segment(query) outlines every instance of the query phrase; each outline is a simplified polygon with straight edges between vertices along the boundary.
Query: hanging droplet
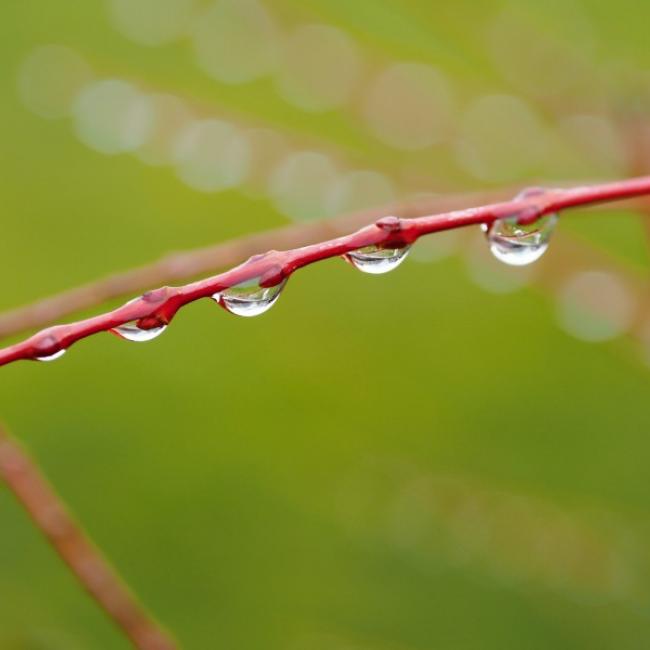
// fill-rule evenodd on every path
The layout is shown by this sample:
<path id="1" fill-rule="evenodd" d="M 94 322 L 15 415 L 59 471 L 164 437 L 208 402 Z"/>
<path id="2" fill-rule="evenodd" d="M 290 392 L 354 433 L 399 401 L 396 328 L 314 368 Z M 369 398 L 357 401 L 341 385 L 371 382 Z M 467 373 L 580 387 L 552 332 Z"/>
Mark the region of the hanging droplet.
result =
<path id="1" fill-rule="evenodd" d="M 383 248 L 376 245 L 371 245 L 346 254 L 345 257 L 350 263 L 362 272 L 373 274 L 381 274 L 389 272 L 399 266 L 406 257 L 410 249 L 410 244 L 399 248 Z"/>
<path id="2" fill-rule="evenodd" d="M 60 358 L 66 353 L 66 349 L 61 349 L 50 355 L 35 357 L 37 361 L 48 362 L 53 361 Z"/>
<path id="3" fill-rule="evenodd" d="M 492 254 L 499 260 L 507 264 L 515 266 L 523 266 L 536 261 L 544 254 L 548 247 L 550 238 L 558 219 L 557 214 L 548 214 L 529 224 L 519 224 L 516 217 L 495 220 L 488 228 L 484 223 L 483 229 L 487 236 Z"/>
<path id="4" fill-rule="evenodd" d="M 260 278 L 256 277 L 225 290 L 212 296 L 214 300 L 227 310 L 236 315 L 247 317 L 257 316 L 267 311 L 274 305 L 286 283 L 286 278 L 276 285 L 269 287 L 262 287 L 259 282 Z"/>
<path id="5" fill-rule="evenodd" d="M 63 356 L 68 348 L 62 346 L 62 344 L 56 336 L 52 334 L 47 334 L 39 339 L 35 344 L 35 353 L 34 360 L 45 362 L 53 361 Z"/>
<path id="6" fill-rule="evenodd" d="M 144 342 L 152 340 L 156 338 L 166 330 L 167 324 L 161 323 L 156 326 L 149 328 L 143 328 L 138 325 L 138 319 L 136 319 L 114 328 L 109 331 L 123 339 L 136 342 Z M 128 301 L 126 305 L 132 304 L 142 299 L 148 302 L 152 302 L 161 301 L 166 296 L 167 288 L 148 292 L 141 296 Z"/>
<path id="7" fill-rule="evenodd" d="M 137 342 L 146 342 L 158 337 L 167 327 L 167 325 L 162 324 L 156 327 L 145 329 L 138 326 L 136 321 L 132 321 L 123 325 L 109 330 L 113 333 L 126 340 Z"/>

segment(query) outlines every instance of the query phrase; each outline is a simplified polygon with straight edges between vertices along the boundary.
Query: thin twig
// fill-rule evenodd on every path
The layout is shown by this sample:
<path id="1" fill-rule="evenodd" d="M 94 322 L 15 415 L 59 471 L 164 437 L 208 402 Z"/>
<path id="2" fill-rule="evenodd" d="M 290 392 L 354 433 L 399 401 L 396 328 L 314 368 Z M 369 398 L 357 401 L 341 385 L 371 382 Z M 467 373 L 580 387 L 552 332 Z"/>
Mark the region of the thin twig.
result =
<path id="1" fill-rule="evenodd" d="M 512 196 L 516 190 L 490 190 L 482 193 L 438 196 L 352 213 L 333 219 L 291 225 L 250 235 L 202 248 L 170 254 L 149 264 L 105 277 L 17 308 L 0 312 L 0 339 L 48 325 L 76 313 L 102 304 L 108 301 L 138 294 L 150 288 L 215 272 L 233 265 L 262 250 L 291 248 L 347 232 L 383 215 L 392 214 L 403 217 L 413 217 L 456 209 L 468 204 L 492 203 Z"/>
<path id="2" fill-rule="evenodd" d="M 544 215 L 583 206 L 650 195 L 650 175 L 624 181 L 560 190 L 538 190 L 518 197 L 514 200 L 467 209 L 408 219 L 385 217 L 351 234 L 295 249 L 280 251 L 274 250 L 253 257 L 239 266 L 219 275 L 178 287 L 163 287 L 149 292 L 117 309 L 77 322 L 48 328 L 19 343 L 0 350 L 0 366 L 23 359 L 30 360 L 56 357 L 76 342 L 99 332 L 112 330 L 128 323 L 135 323 L 140 330 L 160 329 L 169 323 L 181 307 L 198 299 L 216 296 L 232 287 L 255 279 L 261 287 L 273 287 L 284 281 L 295 271 L 305 266 L 322 260 L 345 255 L 368 246 L 400 248 L 413 244 L 421 236 L 440 231 L 481 224 L 489 225 L 497 219 L 516 218 L 522 223 L 529 223 Z"/>
<path id="3" fill-rule="evenodd" d="M 458 208 L 471 203 L 490 203 L 501 200 L 513 195 L 512 191 L 499 190 L 490 192 L 445 196 L 436 196 L 405 203 L 351 213 L 338 218 L 306 223 L 293 224 L 283 227 L 238 238 L 199 249 L 172 253 L 152 263 L 109 276 L 37 301 L 31 304 L 0 313 L 0 339 L 28 330 L 46 326 L 72 314 L 94 307 L 110 300 L 140 293 L 150 288 L 211 273 L 236 264 L 262 250 L 291 248 L 348 232 L 386 214 L 393 214 L 403 217 L 414 217 Z"/>
<path id="4" fill-rule="evenodd" d="M 119 578 L 98 549 L 89 539 L 72 517 L 63 502 L 42 474 L 36 462 L 27 452 L 4 428 L 0 426 L 0 476 L 23 507 L 33 522 L 68 566 L 77 579 L 98 605 L 128 638 L 134 647 L 140 650 L 174 650 L 179 647 L 146 612 L 126 586 Z"/>

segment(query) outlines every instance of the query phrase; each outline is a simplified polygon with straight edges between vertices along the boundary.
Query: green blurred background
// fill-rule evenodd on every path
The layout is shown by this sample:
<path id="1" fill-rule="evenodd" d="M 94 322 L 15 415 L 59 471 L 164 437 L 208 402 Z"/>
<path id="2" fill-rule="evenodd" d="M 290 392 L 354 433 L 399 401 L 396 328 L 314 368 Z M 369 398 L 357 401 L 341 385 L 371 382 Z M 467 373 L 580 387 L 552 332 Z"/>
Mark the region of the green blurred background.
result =
<path id="1" fill-rule="evenodd" d="M 204 300 L 185 308 L 162 338 L 141 346 L 105 334 L 83 341 L 55 364 L 19 363 L 0 370 L 1 417 L 32 451 L 87 529 L 150 608 L 188 648 L 312 650 L 645 649 L 650 642 L 650 401 L 650 328 L 644 325 L 648 248 L 643 216 L 618 209 L 576 212 L 561 222 L 556 245 L 530 273 L 493 266 L 477 233 L 422 243 L 400 269 L 384 277 L 367 276 L 336 259 L 307 268 L 292 278 L 275 309 L 258 319 L 237 319 Z M 649 5 L 633 0 L 529 1 L 266 0 L 264 5 L 245 0 L 8 0 L 0 8 L 1 193 L 4 218 L 0 249 L 5 281 L 0 305 L 6 309 L 161 255 L 303 220 L 418 195 L 626 176 L 643 170 L 628 126 L 643 118 L 650 96 Z M 124 649 L 127 645 L 77 585 L 4 488 L 0 492 L 0 645 L 1 649 Z"/>

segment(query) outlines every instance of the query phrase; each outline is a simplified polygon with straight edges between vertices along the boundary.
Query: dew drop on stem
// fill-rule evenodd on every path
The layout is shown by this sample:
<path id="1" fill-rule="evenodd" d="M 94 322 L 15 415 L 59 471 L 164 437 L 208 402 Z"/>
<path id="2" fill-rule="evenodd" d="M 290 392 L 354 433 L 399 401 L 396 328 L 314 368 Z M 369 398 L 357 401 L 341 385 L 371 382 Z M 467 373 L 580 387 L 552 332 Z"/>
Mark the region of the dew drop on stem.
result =
<path id="1" fill-rule="evenodd" d="M 489 227 L 483 223 L 482 227 L 486 234 L 492 254 L 503 263 L 514 266 L 523 266 L 534 262 L 542 256 L 548 248 L 550 239 L 558 220 L 557 214 L 548 214 L 529 224 L 519 224 L 516 217 L 495 220 Z"/>
<path id="2" fill-rule="evenodd" d="M 401 264 L 408 254 L 410 249 L 410 244 L 399 248 L 386 248 L 375 245 L 371 245 L 346 254 L 345 258 L 360 271 L 371 274 L 382 274 L 391 271 Z"/>
<path id="3" fill-rule="evenodd" d="M 261 287 L 259 276 L 251 279 L 217 293 L 212 296 L 215 301 L 228 311 L 238 316 L 251 317 L 261 315 L 270 309 L 278 299 L 286 283 L 286 278 L 279 283 L 269 287 Z"/>
<path id="4" fill-rule="evenodd" d="M 110 332 L 126 340 L 137 342 L 146 342 L 155 339 L 166 330 L 167 324 L 161 322 L 149 328 L 145 328 L 138 325 L 139 319 L 135 319 L 117 327 L 111 329 Z M 166 294 L 166 289 L 146 293 L 141 297 L 148 302 L 158 302 L 162 300 Z M 135 298 L 126 303 L 127 305 L 136 302 L 141 298 Z M 162 296 L 158 296 L 159 291 L 163 291 Z"/>
<path id="5" fill-rule="evenodd" d="M 130 322 L 115 328 L 111 329 L 111 332 L 126 340 L 137 342 L 146 342 L 154 339 L 164 332 L 167 327 L 166 325 L 162 324 L 156 327 L 146 329 L 138 326 L 136 321 L 132 321 Z"/>

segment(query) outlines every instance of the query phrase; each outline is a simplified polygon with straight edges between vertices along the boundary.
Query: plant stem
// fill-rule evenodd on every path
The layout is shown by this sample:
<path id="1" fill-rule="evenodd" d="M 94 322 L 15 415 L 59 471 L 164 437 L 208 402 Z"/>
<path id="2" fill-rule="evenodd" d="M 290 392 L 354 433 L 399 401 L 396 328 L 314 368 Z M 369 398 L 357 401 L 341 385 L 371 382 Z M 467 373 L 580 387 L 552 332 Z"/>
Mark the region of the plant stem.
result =
<path id="1" fill-rule="evenodd" d="M 140 293 L 149 288 L 208 274 L 236 264 L 262 250 L 291 248 L 348 232 L 386 214 L 393 214 L 404 217 L 414 217 L 433 212 L 460 208 L 469 202 L 484 203 L 505 199 L 515 193 L 509 189 L 479 193 L 431 197 L 397 205 L 355 212 L 331 219 L 308 223 L 298 223 L 246 236 L 198 249 L 173 253 L 146 265 L 114 274 L 102 279 L 82 285 L 27 305 L 0 313 L 0 339 L 31 329 L 43 327 L 71 314 L 97 306 L 107 301 Z"/>
<path id="2" fill-rule="evenodd" d="M 0 366 L 19 360 L 48 357 L 68 348 L 77 341 L 97 333 L 134 321 L 143 329 L 153 328 L 170 322 L 178 310 L 186 304 L 212 295 L 253 278 L 260 278 L 268 287 L 286 278 L 299 268 L 325 259 L 346 254 L 360 248 L 372 245 L 397 247 L 414 243 L 421 236 L 440 231 L 478 224 L 489 224 L 498 219 L 512 217 L 529 222 L 547 214 L 577 207 L 650 195 L 650 175 L 623 181 L 568 189 L 543 190 L 509 201 L 408 219 L 384 218 L 351 234 L 295 249 L 280 251 L 272 250 L 265 254 L 252 257 L 246 262 L 224 273 L 179 287 L 162 287 L 112 311 L 74 323 L 56 326 L 43 330 L 24 341 L 0 350 Z M 336 231 L 336 222 L 329 222 L 330 232 Z"/>
<path id="3" fill-rule="evenodd" d="M 98 605 L 138 650 L 174 650 L 179 647 L 145 611 L 128 588 L 120 579 L 99 550 L 90 540 L 68 511 L 61 498 L 44 477 L 36 462 L 27 452 L 4 428 L 0 426 L 0 476 L 38 528 L 85 589 Z"/>

